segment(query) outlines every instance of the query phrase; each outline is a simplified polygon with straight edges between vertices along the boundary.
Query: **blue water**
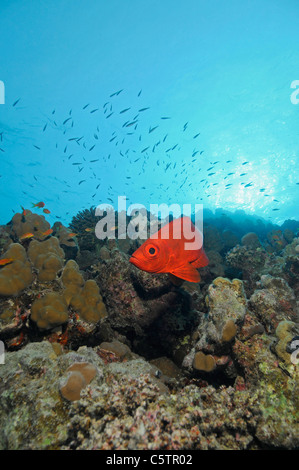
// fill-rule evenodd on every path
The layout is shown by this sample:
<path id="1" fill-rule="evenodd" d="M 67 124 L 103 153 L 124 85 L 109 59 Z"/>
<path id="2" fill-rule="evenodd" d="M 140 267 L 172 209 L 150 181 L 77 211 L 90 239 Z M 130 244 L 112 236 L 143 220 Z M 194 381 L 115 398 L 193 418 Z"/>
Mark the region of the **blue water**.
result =
<path id="1" fill-rule="evenodd" d="M 127 195 L 128 203 L 204 204 L 205 208 L 241 209 L 276 223 L 298 218 L 299 90 L 299 56 L 299 0 L 113 0 L 56 0 L 51 2 L 36 0 L 0 0 L 0 79 L 5 88 L 0 107 L 0 190 L 1 194 L 0 223 L 7 223 L 20 207 L 31 208 L 31 202 L 44 201 L 51 214 L 46 216 L 50 223 L 60 220 L 67 225 L 78 211 L 106 202 L 116 205 L 118 196 Z"/>

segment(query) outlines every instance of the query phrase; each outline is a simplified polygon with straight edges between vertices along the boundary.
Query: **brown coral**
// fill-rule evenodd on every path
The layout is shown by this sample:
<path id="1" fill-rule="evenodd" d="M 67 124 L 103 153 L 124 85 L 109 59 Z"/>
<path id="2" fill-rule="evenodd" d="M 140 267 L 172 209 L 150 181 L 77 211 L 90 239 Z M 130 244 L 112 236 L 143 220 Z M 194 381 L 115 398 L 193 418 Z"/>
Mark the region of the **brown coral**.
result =
<path id="1" fill-rule="evenodd" d="M 194 369 L 206 372 L 210 372 L 215 369 L 216 365 L 215 361 L 212 355 L 205 355 L 202 351 L 198 351 L 197 353 L 196 351 L 193 361 L 193 367 Z"/>
<path id="2" fill-rule="evenodd" d="M 28 255 L 34 266 L 38 271 L 38 278 L 41 282 L 50 281 L 54 280 L 56 276 L 58 271 L 63 268 L 64 251 L 60 248 L 58 239 L 56 237 L 52 237 L 47 240 L 40 242 L 36 240 L 32 240 L 29 246 L 28 251 Z"/>
<path id="3" fill-rule="evenodd" d="M 10 223 L 12 226 L 12 234 L 16 237 L 20 239 L 21 236 L 27 233 L 33 233 L 35 238 L 42 240 L 45 238 L 44 233 L 50 228 L 50 224 L 46 221 L 44 216 L 33 213 L 29 210 L 26 209 L 26 215 L 20 213 L 16 213 L 13 217 Z"/>
<path id="4" fill-rule="evenodd" d="M 65 287 L 64 296 L 68 305 L 71 305 L 79 314 L 82 319 L 87 322 L 95 323 L 106 316 L 106 309 L 101 297 L 98 286 L 94 280 L 87 280 L 85 283 L 83 278 L 79 271 L 79 267 L 75 261 L 69 260 L 66 265 L 62 275 L 62 280 Z"/>
<path id="5" fill-rule="evenodd" d="M 14 295 L 18 295 L 20 292 L 31 284 L 33 279 L 30 262 L 28 261 L 25 249 L 19 244 L 13 242 L 3 256 L 6 258 L 12 258 L 14 261 L 0 269 L 0 295 L 7 296 Z"/>
<path id="6" fill-rule="evenodd" d="M 50 329 L 66 323 L 68 319 L 68 314 L 67 305 L 63 297 L 59 294 L 55 292 L 50 292 L 43 297 L 34 301 L 32 305 L 31 312 L 31 318 L 37 325 L 39 329 L 44 330 Z"/>
<path id="7" fill-rule="evenodd" d="M 78 362 L 71 365 L 67 370 L 67 375 L 62 380 L 60 386 L 60 391 L 62 396 L 69 401 L 74 401 L 80 399 L 81 390 L 86 387 L 96 375 L 97 371 L 96 367 L 92 364 L 87 362 Z"/>

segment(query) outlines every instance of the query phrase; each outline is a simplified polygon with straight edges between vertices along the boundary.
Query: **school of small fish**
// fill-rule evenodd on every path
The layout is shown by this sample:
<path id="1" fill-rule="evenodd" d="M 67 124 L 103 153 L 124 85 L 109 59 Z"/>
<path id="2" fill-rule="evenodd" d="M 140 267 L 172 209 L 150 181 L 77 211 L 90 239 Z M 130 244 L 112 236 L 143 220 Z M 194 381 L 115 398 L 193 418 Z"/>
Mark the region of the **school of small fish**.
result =
<path id="1" fill-rule="evenodd" d="M 246 160 L 237 163 L 227 159 L 224 163 L 220 160 L 213 161 L 200 146 L 201 132 L 188 121 L 183 123 L 175 133 L 167 124 L 172 121 L 172 116 L 166 115 L 155 116 L 152 107 L 141 103 L 143 93 L 141 89 L 136 96 L 135 103 L 123 107 L 119 105 L 118 100 L 125 95 L 125 90 L 121 89 L 111 93 L 102 106 L 94 106 L 88 102 L 78 111 L 88 116 L 98 116 L 110 126 L 103 131 L 100 119 L 93 121 L 92 138 L 75 133 L 76 126 L 75 113 L 71 108 L 66 115 L 61 115 L 54 109 L 44 119 L 40 126 L 41 134 L 45 135 L 50 130 L 56 130 L 64 139 L 63 143 L 56 142 L 55 151 L 60 152 L 63 163 L 76 170 L 79 176 L 76 182 L 79 194 L 81 187 L 90 192 L 90 205 L 96 205 L 103 201 L 116 204 L 120 186 L 113 187 L 113 178 L 108 183 L 102 175 L 104 168 L 108 173 L 114 171 L 123 178 L 123 186 L 129 186 L 129 202 L 137 202 L 130 199 L 134 194 L 143 195 L 147 203 L 160 192 L 169 203 L 174 202 L 174 195 L 180 203 L 180 196 L 191 192 L 196 202 L 204 202 L 213 195 L 213 188 L 219 184 L 224 191 L 233 191 L 243 187 L 246 191 L 254 191 L 269 202 L 272 211 L 280 211 L 280 201 L 267 193 L 267 188 L 257 187 L 254 176 L 255 170 L 254 163 Z M 61 185 L 61 194 L 56 198 L 68 193 L 73 194 L 76 177 L 72 171 L 70 180 L 55 178 L 55 185 Z M 22 186 L 27 185 L 31 188 L 40 190 L 40 175 L 32 173 L 33 181 L 26 181 Z M 32 144 L 33 152 L 40 154 L 44 151 L 43 143 L 36 142 Z M 5 130 L 0 131 L 0 151 L 5 154 Z M 41 201 L 32 206 L 42 210 L 48 216 L 51 212 Z M 193 144 L 193 149 L 188 154 L 183 147 L 185 140 Z M 37 157 L 28 161 L 28 166 L 40 166 L 40 162 Z M 55 218 L 60 219 L 70 215 L 67 210 L 64 214 L 53 213 Z M 13 102 L 12 107 L 17 111 L 21 98 Z M 21 189 L 25 199 L 30 197 L 28 191 Z M 155 188 L 150 180 L 151 177 L 155 182 Z M 132 177 L 132 165 L 134 165 L 134 176 Z M 247 171 L 239 170 L 246 166 Z M 133 185 L 134 191 L 130 193 Z"/>

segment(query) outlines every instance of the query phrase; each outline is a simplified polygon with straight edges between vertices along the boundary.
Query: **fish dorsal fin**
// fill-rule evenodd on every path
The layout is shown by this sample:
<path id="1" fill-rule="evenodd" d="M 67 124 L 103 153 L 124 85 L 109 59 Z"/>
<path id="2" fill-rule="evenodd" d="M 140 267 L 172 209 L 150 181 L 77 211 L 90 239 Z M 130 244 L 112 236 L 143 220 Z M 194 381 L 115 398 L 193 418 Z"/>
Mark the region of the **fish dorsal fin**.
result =
<path id="1" fill-rule="evenodd" d="M 200 275 L 198 271 L 189 263 L 186 264 L 180 267 L 174 269 L 171 273 L 172 274 L 179 278 L 183 279 L 190 282 L 199 282 L 200 280 Z"/>

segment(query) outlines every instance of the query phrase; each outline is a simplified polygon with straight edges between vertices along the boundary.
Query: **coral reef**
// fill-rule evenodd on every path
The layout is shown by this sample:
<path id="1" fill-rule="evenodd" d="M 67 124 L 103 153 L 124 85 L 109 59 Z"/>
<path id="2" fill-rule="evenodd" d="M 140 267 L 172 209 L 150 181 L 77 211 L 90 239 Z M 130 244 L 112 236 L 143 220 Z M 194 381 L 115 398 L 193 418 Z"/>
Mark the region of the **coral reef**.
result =
<path id="1" fill-rule="evenodd" d="M 298 449 L 299 370 L 295 360 L 299 338 L 298 315 L 299 289 L 299 239 L 296 232 L 298 224 L 291 221 L 280 227 L 236 214 L 243 223 L 237 224 L 226 213 L 207 214 L 204 245 L 211 263 L 202 270 L 202 281 L 197 284 L 185 282 L 175 285 L 166 274 L 152 274 L 139 270 L 129 263 L 129 256 L 140 244 L 141 240 L 119 239 L 97 240 L 93 230 L 98 220 L 93 208 L 76 215 L 69 229 L 57 221 L 51 229 L 44 217 L 27 210 L 15 215 L 10 223 L 0 228 L 0 259 L 8 259 L 0 268 L 0 339 L 5 345 L 5 364 L 0 365 L 0 449 L 99 449 L 103 450 L 152 449 L 174 450 L 181 449 Z M 149 213 L 145 213 L 141 223 L 150 227 Z M 120 230 L 116 218 L 116 232 Z"/>

